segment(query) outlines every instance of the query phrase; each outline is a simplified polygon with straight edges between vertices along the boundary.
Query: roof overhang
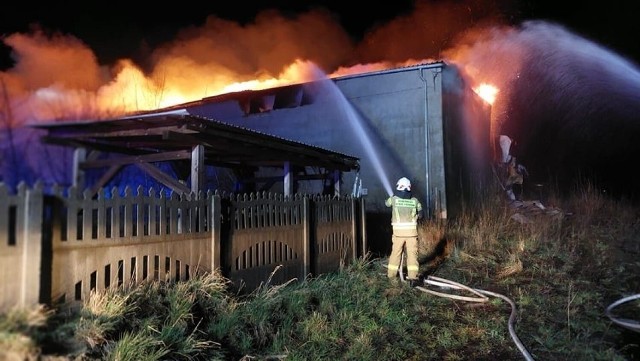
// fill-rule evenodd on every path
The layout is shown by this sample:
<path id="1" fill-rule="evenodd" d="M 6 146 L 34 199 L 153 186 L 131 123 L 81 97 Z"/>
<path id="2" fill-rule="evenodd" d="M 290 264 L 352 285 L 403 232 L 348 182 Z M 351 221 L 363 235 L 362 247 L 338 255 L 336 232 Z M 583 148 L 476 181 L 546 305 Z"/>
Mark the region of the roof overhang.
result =
<path id="1" fill-rule="evenodd" d="M 137 158 L 145 158 L 145 161 L 159 161 L 189 159 L 190 153 L 195 146 L 204 146 L 204 164 L 229 168 L 252 166 L 281 166 L 287 161 L 293 166 L 310 166 L 321 167 L 332 170 L 349 171 L 358 169 L 360 163 L 358 158 L 322 148 L 285 139 L 224 123 L 204 117 L 191 115 L 185 111 L 166 112 L 99 121 L 40 124 L 33 127 L 46 130 L 47 134 L 41 139 L 47 143 L 78 148 L 82 148 L 123 155 L 122 162 L 129 162 Z"/>

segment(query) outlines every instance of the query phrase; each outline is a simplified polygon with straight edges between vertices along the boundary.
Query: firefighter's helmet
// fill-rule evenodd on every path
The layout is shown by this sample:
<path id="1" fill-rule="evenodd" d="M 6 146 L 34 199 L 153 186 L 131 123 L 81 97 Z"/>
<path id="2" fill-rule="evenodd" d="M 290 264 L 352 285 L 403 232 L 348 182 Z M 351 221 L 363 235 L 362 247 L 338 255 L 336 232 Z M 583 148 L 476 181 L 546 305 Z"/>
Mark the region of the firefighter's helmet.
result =
<path id="1" fill-rule="evenodd" d="M 396 189 L 399 191 L 411 191 L 411 183 L 409 179 L 405 177 L 403 177 L 399 179 L 396 185 Z"/>

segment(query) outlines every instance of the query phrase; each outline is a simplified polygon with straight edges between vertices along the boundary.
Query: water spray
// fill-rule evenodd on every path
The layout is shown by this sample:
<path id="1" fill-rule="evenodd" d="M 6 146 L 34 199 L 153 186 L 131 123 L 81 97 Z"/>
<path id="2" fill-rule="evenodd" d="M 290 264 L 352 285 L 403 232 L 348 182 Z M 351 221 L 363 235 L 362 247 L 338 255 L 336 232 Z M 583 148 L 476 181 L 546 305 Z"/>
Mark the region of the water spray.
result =
<path id="1" fill-rule="evenodd" d="M 333 93 L 335 94 L 339 103 L 347 117 L 348 121 L 362 145 L 372 164 L 375 172 L 383 186 L 389 196 L 393 195 L 393 190 L 384 170 L 380 157 L 377 150 L 372 143 L 363 125 L 364 120 L 358 115 L 353 106 L 335 84 L 332 83 L 335 90 Z M 358 172 L 356 180 L 360 182 L 358 186 L 361 190 L 362 187 Z M 354 183 L 354 190 L 356 186 Z"/>

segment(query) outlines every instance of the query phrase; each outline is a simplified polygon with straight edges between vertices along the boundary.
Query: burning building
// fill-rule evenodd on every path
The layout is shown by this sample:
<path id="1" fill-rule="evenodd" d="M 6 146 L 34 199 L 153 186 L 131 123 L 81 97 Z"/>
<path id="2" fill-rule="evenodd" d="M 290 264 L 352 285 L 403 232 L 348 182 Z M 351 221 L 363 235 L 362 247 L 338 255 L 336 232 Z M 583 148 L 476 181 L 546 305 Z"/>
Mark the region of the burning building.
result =
<path id="1" fill-rule="evenodd" d="M 327 183 L 332 193 L 365 197 L 368 233 L 387 236 L 388 216 L 383 202 L 392 192 L 397 178 L 408 177 L 412 182 L 414 195 L 423 200 L 428 216 L 434 218 L 451 218 L 460 213 L 464 204 L 472 199 L 489 185 L 492 160 L 490 106 L 474 92 L 456 67 L 444 62 L 433 62 L 409 66 L 316 80 L 258 90 L 247 90 L 222 94 L 154 111 L 110 120 L 115 127 L 109 134 L 110 142 L 120 136 L 131 136 L 127 132 L 113 133 L 119 123 L 137 123 L 135 136 L 143 144 L 145 137 L 151 137 L 154 120 L 169 119 L 171 130 L 184 129 L 181 123 L 206 120 L 250 133 L 227 133 L 216 140 L 216 132 L 210 132 L 202 143 L 219 144 L 217 154 L 245 149 L 244 160 L 231 166 L 235 182 L 231 191 L 242 192 L 327 193 Z M 66 127 L 59 124 L 38 126 L 47 130 L 45 140 L 80 147 L 104 146 L 104 137 L 99 141 L 79 142 L 84 134 L 95 133 L 96 127 L 86 122 L 81 131 L 64 135 Z M 296 142 L 298 146 L 280 149 L 289 149 L 290 158 L 299 158 L 293 164 L 278 156 L 268 162 L 260 148 L 249 149 L 243 139 L 257 134 L 271 136 L 263 141 L 276 145 L 280 138 L 282 143 Z M 195 147 L 197 140 L 157 133 L 155 145 L 185 142 Z M 117 171 L 113 166 L 99 178 L 99 185 L 106 185 Z M 154 177 L 164 183 L 172 182 L 174 191 L 183 182 L 173 181 L 154 170 Z M 319 159 L 339 158 L 335 163 L 303 162 L 304 156 Z M 135 143 L 128 139 L 109 151 L 123 152 Z M 208 173 L 204 172 L 197 176 L 204 178 L 202 182 L 195 183 L 200 190 L 210 183 L 206 178 Z M 196 157 L 195 153 L 186 153 L 172 160 L 188 160 Z M 188 127 L 191 133 L 199 127 L 191 123 Z M 322 182 L 304 182 L 311 178 Z M 77 160 L 74 174 L 79 174 Z M 263 162 L 251 162 L 252 157 Z M 188 170 L 182 178 L 188 179 Z"/>
<path id="2" fill-rule="evenodd" d="M 491 162 L 490 107 L 466 84 L 456 68 L 442 62 L 436 62 L 340 77 L 256 91 L 247 91 L 222 95 L 183 105 L 189 113 L 214 119 L 227 123 L 353 155 L 360 159 L 360 171 L 344 175 L 343 184 L 352 185 L 355 192 L 366 197 L 369 211 L 378 211 L 392 192 L 392 186 L 398 178 L 405 176 L 411 179 L 414 193 L 425 200 L 430 215 L 437 218 L 446 218 L 458 214 L 463 203 L 487 185 Z"/>

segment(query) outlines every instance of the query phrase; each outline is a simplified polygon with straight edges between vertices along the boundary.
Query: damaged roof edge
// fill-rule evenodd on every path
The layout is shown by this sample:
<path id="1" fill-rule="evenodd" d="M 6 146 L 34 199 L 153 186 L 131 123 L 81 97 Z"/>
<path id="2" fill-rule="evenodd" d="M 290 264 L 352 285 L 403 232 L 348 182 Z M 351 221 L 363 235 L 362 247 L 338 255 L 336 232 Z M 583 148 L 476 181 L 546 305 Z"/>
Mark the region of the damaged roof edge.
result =
<path id="1" fill-rule="evenodd" d="M 383 70 L 354 74 L 345 75 L 332 78 L 330 79 L 335 80 L 340 80 L 373 76 L 378 76 L 376 75 L 395 73 L 408 70 L 419 69 L 426 69 L 442 67 L 448 65 L 443 61 L 436 61 L 436 62 L 416 64 L 402 67 L 397 67 Z"/>

